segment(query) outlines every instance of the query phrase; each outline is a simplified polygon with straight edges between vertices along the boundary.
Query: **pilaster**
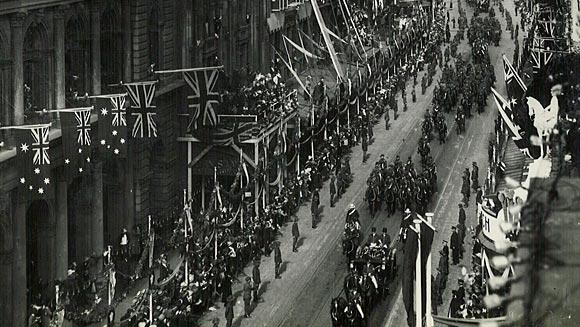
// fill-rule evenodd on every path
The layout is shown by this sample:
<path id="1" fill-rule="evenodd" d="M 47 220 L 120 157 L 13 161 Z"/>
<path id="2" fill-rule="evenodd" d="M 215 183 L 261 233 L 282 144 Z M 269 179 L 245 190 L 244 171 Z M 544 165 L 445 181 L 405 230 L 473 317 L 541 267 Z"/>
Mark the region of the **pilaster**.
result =
<path id="1" fill-rule="evenodd" d="M 23 69 L 23 45 L 24 37 L 23 24 L 26 14 L 21 12 L 13 14 L 10 18 L 11 34 L 11 55 L 13 60 L 12 71 L 12 104 L 14 112 L 13 119 L 14 119 L 13 124 L 20 125 L 24 123 L 24 99 L 23 88 L 24 84 Z"/>
<path id="2" fill-rule="evenodd" d="M 100 20 L 101 16 L 100 7 L 100 1 L 95 0 L 91 2 L 90 11 L 91 37 L 91 84 L 92 89 L 91 90 L 93 95 L 97 95 L 101 94 L 101 46 L 100 42 L 101 38 L 101 27 Z"/>

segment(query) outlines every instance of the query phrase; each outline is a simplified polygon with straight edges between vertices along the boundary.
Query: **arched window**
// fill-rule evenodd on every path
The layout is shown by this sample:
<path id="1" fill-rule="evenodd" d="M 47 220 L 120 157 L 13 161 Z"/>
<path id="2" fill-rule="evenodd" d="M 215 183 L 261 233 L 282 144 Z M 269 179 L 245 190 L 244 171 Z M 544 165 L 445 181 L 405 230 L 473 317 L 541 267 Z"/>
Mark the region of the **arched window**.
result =
<path id="1" fill-rule="evenodd" d="M 101 76 L 102 92 L 106 93 L 114 91 L 114 88 L 110 85 L 116 85 L 122 80 L 122 35 L 117 15 L 112 9 L 108 9 L 102 14 L 101 19 Z"/>
<path id="2" fill-rule="evenodd" d="M 161 69 L 160 42 L 160 27 L 158 11 L 157 7 L 153 6 L 150 12 L 148 20 L 149 51 L 149 56 L 150 64 L 155 64 L 155 69 Z"/>
<path id="3" fill-rule="evenodd" d="M 67 100 L 68 102 L 76 91 L 79 96 L 89 91 L 87 87 L 88 85 L 89 68 L 88 64 L 89 58 L 89 41 L 86 36 L 85 23 L 79 16 L 75 16 L 68 21 L 65 32 L 65 77 Z"/>
<path id="4" fill-rule="evenodd" d="M 50 109 L 50 85 L 51 87 L 50 78 L 51 77 L 49 64 L 52 56 L 51 52 L 47 48 L 46 30 L 43 25 L 33 22 L 26 31 L 24 42 L 23 58 L 24 62 L 24 109 L 27 120 L 34 115 L 34 111 L 38 111 L 45 108 Z"/>

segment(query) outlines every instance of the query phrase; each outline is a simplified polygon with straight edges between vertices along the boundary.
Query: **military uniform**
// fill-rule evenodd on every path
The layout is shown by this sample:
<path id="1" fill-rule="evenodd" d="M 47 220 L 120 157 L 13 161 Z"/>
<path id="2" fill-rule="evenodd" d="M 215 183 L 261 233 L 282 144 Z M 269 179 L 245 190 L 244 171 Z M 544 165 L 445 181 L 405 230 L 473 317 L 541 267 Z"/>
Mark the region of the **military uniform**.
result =
<path id="1" fill-rule="evenodd" d="M 253 300 L 254 302 L 258 302 L 259 298 L 259 290 L 261 282 L 261 275 L 259 267 L 259 264 L 256 262 L 253 269 L 252 273 L 252 277 L 254 285 L 253 290 Z"/>
<path id="2" fill-rule="evenodd" d="M 336 179 L 335 175 L 334 174 L 331 176 L 330 185 L 329 183 L 330 195 L 330 206 L 334 208 L 334 204 L 336 195 L 337 192 L 335 183 Z"/>
<path id="3" fill-rule="evenodd" d="M 293 252 L 297 252 L 297 243 L 298 239 L 300 236 L 297 220 L 294 220 L 292 227 L 293 246 Z"/>
<path id="4" fill-rule="evenodd" d="M 252 293 L 253 289 L 253 288 L 251 284 L 251 278 L 247 276 L 246 281 L 246 282 L 243 287 L 243 291 L 244 309 L 244 314 L 246 318 L 250 318 Z"/>

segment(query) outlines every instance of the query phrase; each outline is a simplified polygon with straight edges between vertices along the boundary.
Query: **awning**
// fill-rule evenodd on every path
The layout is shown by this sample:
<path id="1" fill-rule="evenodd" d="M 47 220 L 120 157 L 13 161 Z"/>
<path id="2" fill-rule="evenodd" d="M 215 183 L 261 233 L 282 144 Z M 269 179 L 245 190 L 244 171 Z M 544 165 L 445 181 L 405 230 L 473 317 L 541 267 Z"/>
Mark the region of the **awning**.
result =
<path id="1" fill-rule="evenodd" d="M 270 17 L 267 18 L 267 21 L 269 28 L 270 33 L 275 32 L 279 30 L 284 26 L 285 18 L 285 13 L 283 12 L 272 12 L 270 16 Z"/>
<path id="2" fill-rule="evenodd" d="M 214 176 L 214 167 L 217 167 L 217 175 L 235 176 L 240 166 L 240 154 L 228 146 L 214 146 L 211 150 L 196 162 L 192 164 L 190 161 L 189 165 L 192 169 L 192 173 L 195 175 Z M 247 168 L 250 168 L 249 164 Z"/>

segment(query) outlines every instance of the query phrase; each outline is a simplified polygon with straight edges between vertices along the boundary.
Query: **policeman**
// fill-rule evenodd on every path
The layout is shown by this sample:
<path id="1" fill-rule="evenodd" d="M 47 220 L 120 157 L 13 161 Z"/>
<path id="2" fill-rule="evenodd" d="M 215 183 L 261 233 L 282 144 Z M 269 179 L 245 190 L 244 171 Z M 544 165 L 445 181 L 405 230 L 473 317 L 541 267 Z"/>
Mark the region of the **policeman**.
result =
<path id="1" fill-rule="evenodd" d="M 258 303 L 259 299 L 259 290 L 261 282 L 261 275 L 259 267 L 259 260 L 255 260 L 254 262 L 254 266 L 252 271 L 253 287 L 253 301 Z"/>
<path id="2" fill-rule="evenodd" d="M 454 265 L 458 264 L 459 263 L 460 249 L 460 243 L 459 236 L 458 234 L 455 226 L 452 226 L 452 234 L 450 239 L 450 243 L 452 255 L 452 261 Z"/>
<path id="3" fill-rule="evenodd" d="M 274 245 L 275 246 L 274 251 L 275 272 L 275 277 L 276 279 L 280 279 L 281 278 L 280 273 L 280 267 L 282 262 L 281 253 L 279 246 L 279 242 L 275 242 Z"/>
<path id="4" fill-rule="evenodd" d="M 252 280 L 250 276 L 246 277 L 246 282 L 243 287 L 244 312 L 244 317 L 247 318 L 251 318 L 250 314 L 251 310 L 251 304 L 252 294 L 253 288 L 251 284 Z"/>
<path id="5" fill-rule="evenodd" d="M 296 216 L 294 219 L 294 221 L 292 227 L 293 246 L 293 252 L 298 252 L 297 247 L 297 242 L 300 236 L 297 220 L 298 220 Z"/>
<path id="6" fill-rule="evenodd" d="M 336 184 L 335 186 L 336 178 L 334 174 L 335 173 L 331 173 L 330 183 L 329 187 L 330 191 L 330 206 L 333 207 L 334 207 L 334 203 L 336 199 L 335 200 L 337 190 L 336 189 Z"/>

